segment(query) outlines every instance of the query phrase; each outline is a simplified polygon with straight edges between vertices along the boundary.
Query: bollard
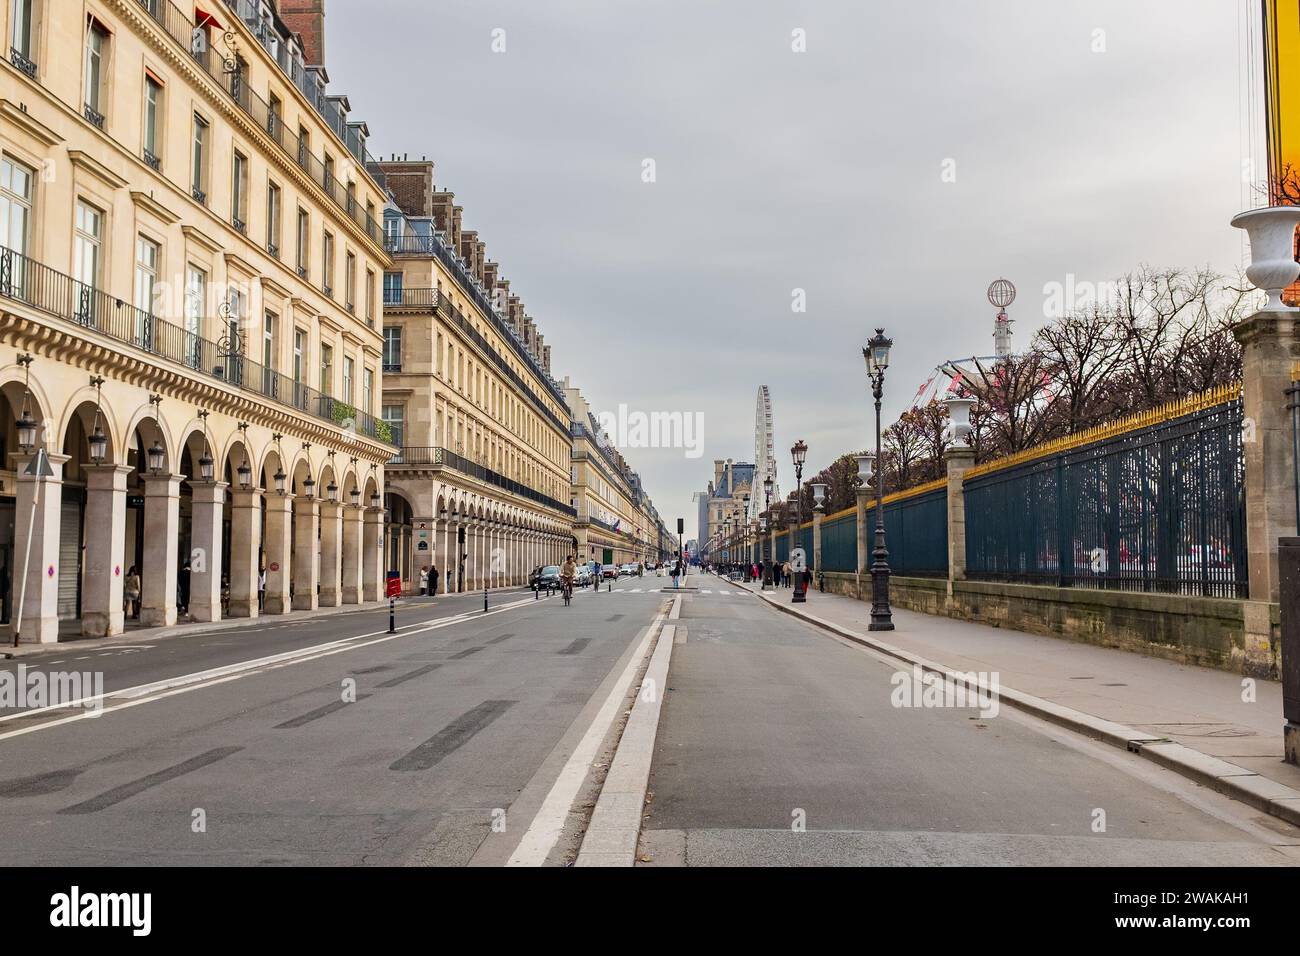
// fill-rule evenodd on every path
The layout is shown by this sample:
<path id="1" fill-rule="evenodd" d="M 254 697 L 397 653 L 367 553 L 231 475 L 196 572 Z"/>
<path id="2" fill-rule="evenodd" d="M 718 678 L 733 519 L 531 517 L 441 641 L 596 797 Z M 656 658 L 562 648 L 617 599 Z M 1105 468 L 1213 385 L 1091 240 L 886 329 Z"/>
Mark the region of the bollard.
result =
<path id="1" fill-rule="evenodd" d="M 396 633 L 395 622 L 395 598 L 390 597 L 389 616 L 389 624 L 388 633 Z"/>
<path id="2" fill-rule="evenodd" d="M 488 611 L 488 589 L 485 583 L 483 596 L 484 598 L 484 605 L 483 609 L 485 613 Z"/>

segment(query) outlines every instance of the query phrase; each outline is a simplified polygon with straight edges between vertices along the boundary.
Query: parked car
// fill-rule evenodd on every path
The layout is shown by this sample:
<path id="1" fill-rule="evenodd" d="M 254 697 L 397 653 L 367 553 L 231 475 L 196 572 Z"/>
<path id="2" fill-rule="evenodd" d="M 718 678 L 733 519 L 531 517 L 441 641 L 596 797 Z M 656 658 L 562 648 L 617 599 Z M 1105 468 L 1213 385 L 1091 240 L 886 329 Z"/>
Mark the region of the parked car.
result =
<path id="1" fill-rule="evenodd" d="M 534 586 L 535 588 L 548 589 L 558 588 L 560 584 L 560 567 L 553 565 L 543 567 L 539 569 L 537 582 Z"/>
<path id="2" fill-rule="evenodd" d="M 538 566 L 533 568 L 529 575 L 529 585 L 530 589 L 537 590 L 541 573 L 543 570 L 543 566 Z"/>
<path id="3" fill-rule="evenodd" d="M 586 587 L 592 580 L 592 572 L 590 566 L 586 565 L 579 565 L 576 570 L 575 575 L 575 585 L 579 587 Z"/>
<path id="4" fill-rule="evenodd" d="M 637 565 L 629 563 L 621 565 L 618 570 L 618 574 L 620 577 L 625 576 L 632 577 L 637 576 L 638 572 Z"/>
<path id="5" fill-rule="evenodd" d="M 601 574 L 602 579 L 613 579 L 619 577 L 619 570 L 617 566 L 612 564 L 602 565 Z"/>

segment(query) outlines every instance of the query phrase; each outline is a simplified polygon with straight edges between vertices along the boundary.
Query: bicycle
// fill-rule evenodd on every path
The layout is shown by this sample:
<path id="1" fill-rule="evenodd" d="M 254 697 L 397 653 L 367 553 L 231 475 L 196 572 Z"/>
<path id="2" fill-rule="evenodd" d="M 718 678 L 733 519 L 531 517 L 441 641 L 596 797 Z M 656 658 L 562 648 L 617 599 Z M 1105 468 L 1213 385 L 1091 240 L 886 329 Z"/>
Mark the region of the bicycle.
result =
<path id="1" fill-rule="evenodd" d="M 561 588 L 565 606 L 569 606 L 570 604 L 573 592 L 573 580 L 569 578 L 562 579 Z"/>

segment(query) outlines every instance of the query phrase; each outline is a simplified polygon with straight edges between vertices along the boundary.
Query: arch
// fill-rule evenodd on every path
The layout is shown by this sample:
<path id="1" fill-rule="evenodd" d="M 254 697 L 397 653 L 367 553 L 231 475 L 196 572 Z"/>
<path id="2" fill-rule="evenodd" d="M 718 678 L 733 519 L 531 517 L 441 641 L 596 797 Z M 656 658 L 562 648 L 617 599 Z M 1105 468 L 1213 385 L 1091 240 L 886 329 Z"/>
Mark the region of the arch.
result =
<path id="1" fill-rule="evenodd" d="M 25 372 L 22 366 L 15 364 L 0 370 L 0 392 L 10 405 L 12 413 L 11 420 L 16 420 L 23 407 L 23 398 L 25 389 L 29 393 L 28 406 L 30 413 L 37 424 L 36 445 L 48 449 L 52 431 L 56 426 L 53 420 L 52 406 L 49 398 L 37 379 L 33 377 L 28 388 L 25 379 Z M 7 420 L 2 427 L 10 427 Z"/>
<path id="2" fill-rule="evenodd" d="M 87 386 L 77 390 L 65 408 L 59 430 L 60 450 L 65 449 L 70 438 L 70 430 L 79 425 L 81 435 L 88 438 L 94 430 L 96 408 L 98 408 L 100 426 L 108 440 L 104 463 L 120 464 L 126 457 L 126 448 L 117 429 L 115 416 L 107 400 L 97 403 L 95 390 Z M 83 447 L 80 451 L 80 458 L 89 461 L 89 447 Z"/>
<path id="3" fill-rule="evenodd" d="M 164 421 L 156 415 L 153 406 L 146 403 L 144 407 L 136 410 L 131 417 L 123 434 L 125 439 L 123 460 L 128 457 L 131 451 L 139 445 L 147 449 L 156 440 L 164 450 L 164 470 L 172 470 L 178 461 L 170 431 Z"/>

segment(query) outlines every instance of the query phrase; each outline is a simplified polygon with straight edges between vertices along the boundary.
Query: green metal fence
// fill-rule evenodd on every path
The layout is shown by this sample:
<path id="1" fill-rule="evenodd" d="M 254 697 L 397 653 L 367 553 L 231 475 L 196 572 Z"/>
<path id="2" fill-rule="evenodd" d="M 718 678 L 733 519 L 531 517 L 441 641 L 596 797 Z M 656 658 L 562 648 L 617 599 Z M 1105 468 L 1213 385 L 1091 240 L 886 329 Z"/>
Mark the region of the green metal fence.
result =
<path id="1" fill-rule="evenodd" d="M 1236 597 L 1247 596 L 1242 402 L 1233 399 L 1088 444 L 966 479 L 965 486 L 968 577 L 1046 584 Z"/>
<path id="2" fill-rule="evenodd" d="M 889 565 L 892 573 L 900 575 L 946 577 L 948 572 L 947 509 L 946 487 L 897 501 L 885 499 L 884 518 Z M 876 518 L 874 508 L 866 514 L 868 550 L 874 549 Z M 868 568 L 872 560 L 868 554 L 864 562 Z"/>
<path id="3" fill-rule="evenodd" d="M 824 521 L 821 529 L 822 557 L 822 568 L 827 571 L 852 573 L 857 570 L 857 533 L 856 512 L 850 512 L 839 517 Z"/>

